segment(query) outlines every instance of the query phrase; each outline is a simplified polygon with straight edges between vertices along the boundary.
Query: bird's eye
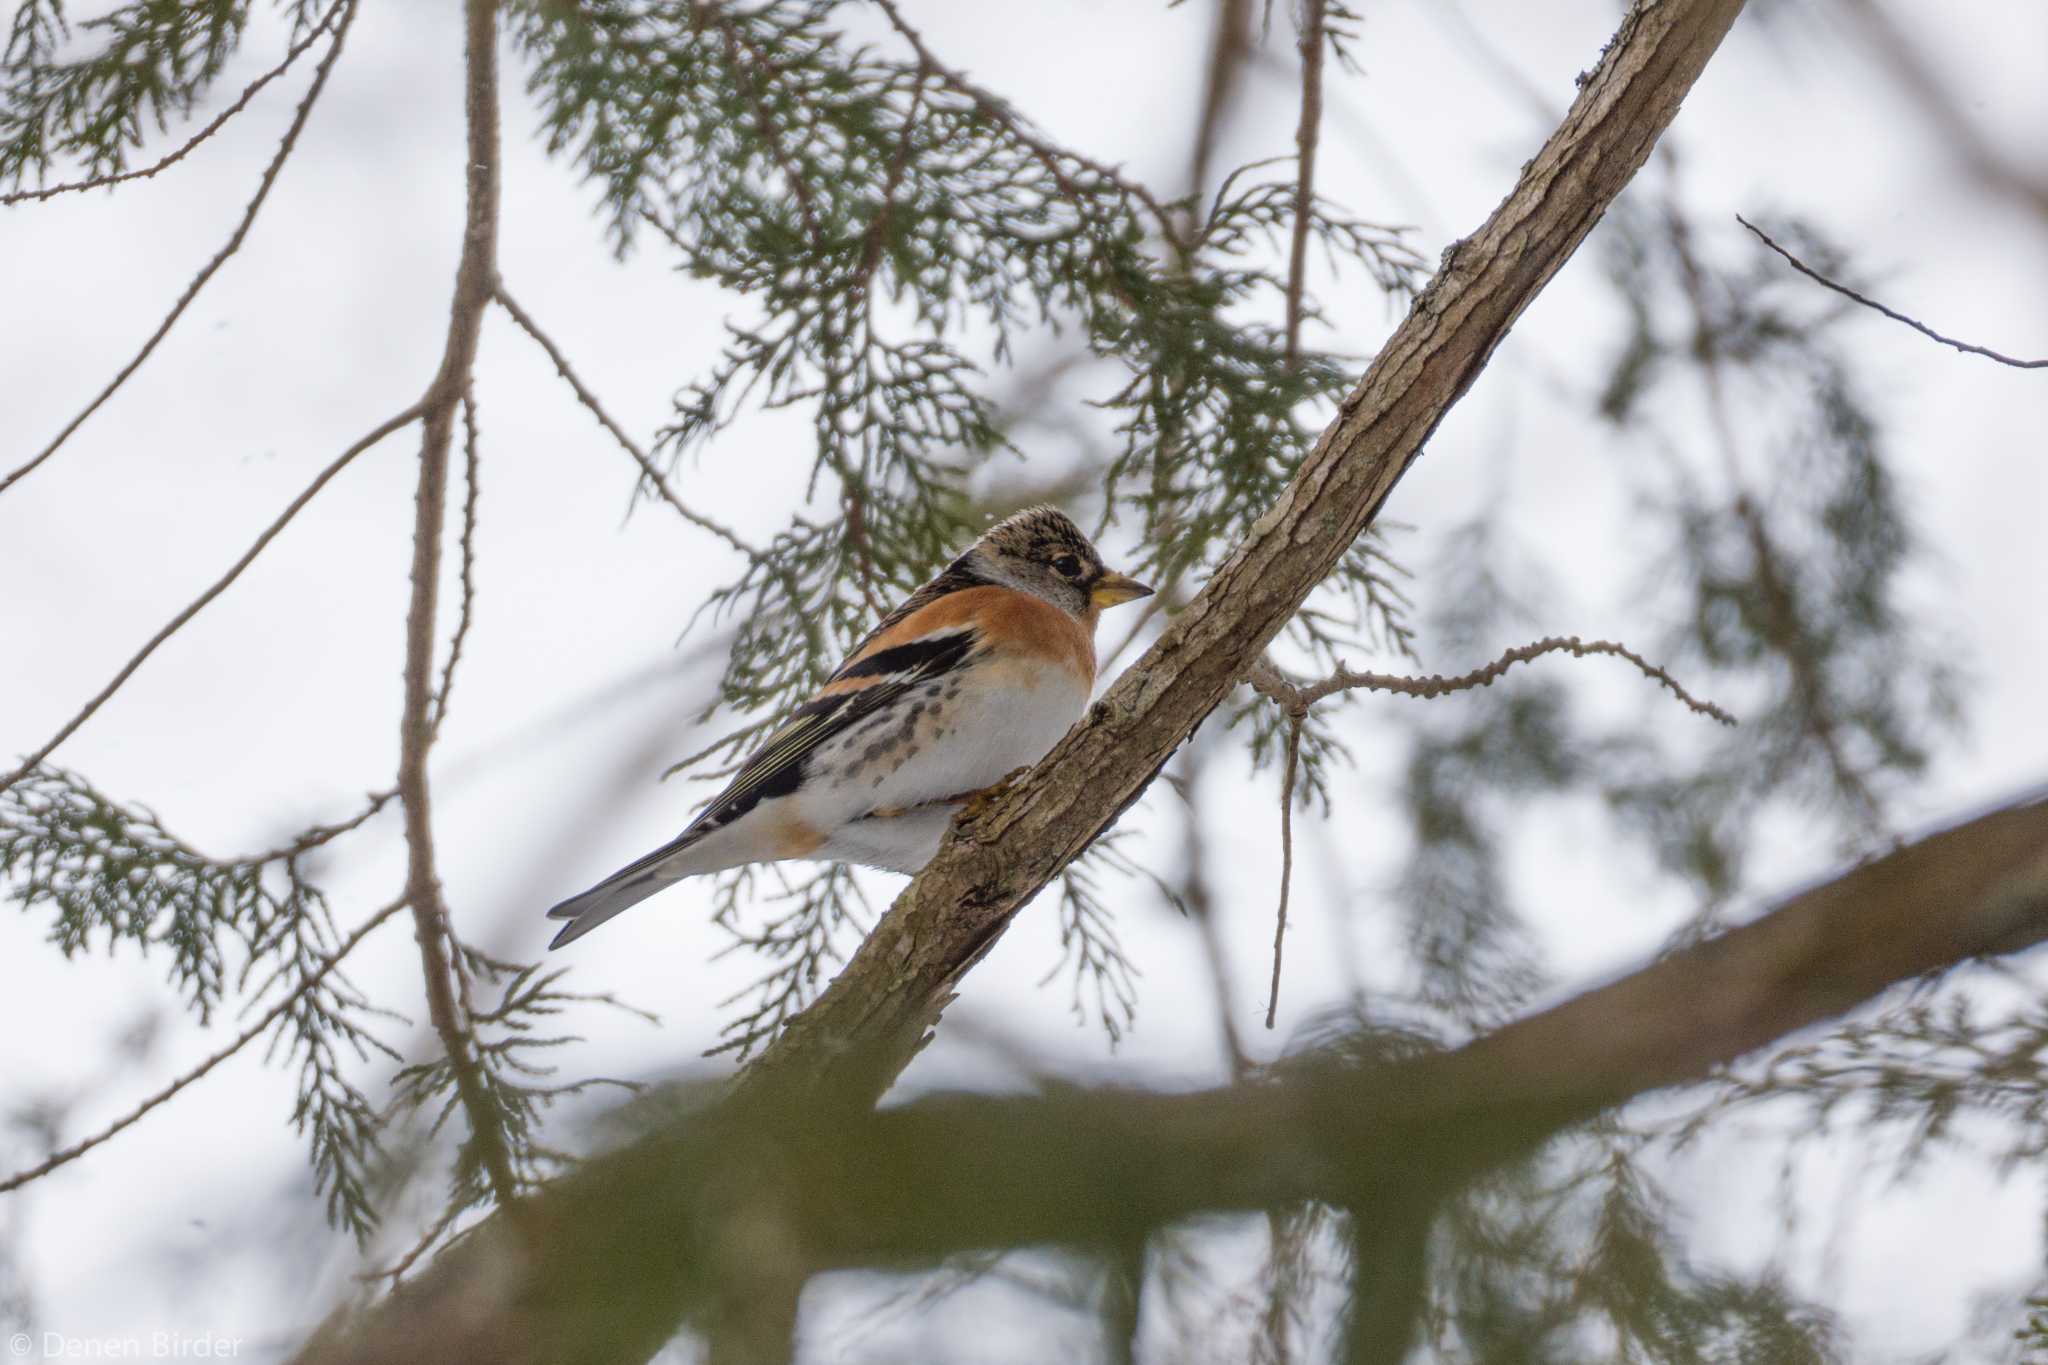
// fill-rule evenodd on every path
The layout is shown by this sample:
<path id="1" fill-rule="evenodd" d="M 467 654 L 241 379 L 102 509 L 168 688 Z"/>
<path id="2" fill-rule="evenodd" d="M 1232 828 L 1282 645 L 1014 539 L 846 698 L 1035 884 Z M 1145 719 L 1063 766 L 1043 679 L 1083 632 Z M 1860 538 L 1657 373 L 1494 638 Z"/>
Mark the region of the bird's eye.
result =
<path id="1" fill-rule="evenodd" d="M 1083 570 L 1078 558 L 1070 553 L 1059 557 L 1053 561 L 1053 566 L 1057 572 L 1064 576 L 1071 578 L 1078 578 Z"/>

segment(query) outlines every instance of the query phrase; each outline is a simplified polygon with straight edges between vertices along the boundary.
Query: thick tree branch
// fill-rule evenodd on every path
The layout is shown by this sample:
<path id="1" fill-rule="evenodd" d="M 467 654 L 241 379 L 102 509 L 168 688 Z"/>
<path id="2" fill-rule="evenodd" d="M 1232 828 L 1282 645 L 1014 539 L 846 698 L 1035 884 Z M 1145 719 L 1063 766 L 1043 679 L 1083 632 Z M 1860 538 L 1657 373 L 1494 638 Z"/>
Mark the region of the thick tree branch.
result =
<path id="1" fill-rule="evenodd" d="M 728 1268 L 717 1247 L 739 1243 L 765 1259 L 812 1268 L 915 1265 L 971 1249 L 1041 1245 L 1131 1247 L 1162 1226 L 1204 1211 L 1263 1209 L 1311 1200 L 1422 1220 L 1473 1177 L 1525 1156 L 1561 1130 L 1649 1091 L 1697 1078 L 1789 1033 L 1838 1015 L 1899 982 L 2048 939 L 2048 801 L 2035 800 L 1982 815 L 1798 895 L 1760 919 L 1455 1050 L 1366 1069 L 1319 1056 L 1229 1086 L 1185 1095 L 1079 1088 L 1022 1097 L 940 1097 L 861 1116 L 824 1110 L 794 1093 L 713 1109 L 586 1167 L 543 1193 L 528 1211 L 536 1234 L 524 1253 L 493 1229 L 387 1302 L 354 1336 L 335 1335 L 302 1355 L 304 1362 L 463 1361 L 597 1362 L 646 1358 L 687 1314 L 707 1311 Z"/>
<path id="2" fill-rule="evenodd" d="M 1277 502 L 1186 608 L 1029 778 L 958 825 L 939 855 L 908 887 L 827 991 L 758 1058 L 741 1082 L 746 1091 L 786 1085 L 873 1100 L 922 1046 L 960 978 L 1003 932 L 1011 916 L 1137 799 L 1172 752 L 1219 703 L 1372 519 L 1445 413 L 1469 387 L 1520 313 L 1564 262 L 1643 162 L 1742 6 L 1740 0 L 1673 0 L 1632 9 L 1563 121 L 1483 228 L 1453 249 Z"/>

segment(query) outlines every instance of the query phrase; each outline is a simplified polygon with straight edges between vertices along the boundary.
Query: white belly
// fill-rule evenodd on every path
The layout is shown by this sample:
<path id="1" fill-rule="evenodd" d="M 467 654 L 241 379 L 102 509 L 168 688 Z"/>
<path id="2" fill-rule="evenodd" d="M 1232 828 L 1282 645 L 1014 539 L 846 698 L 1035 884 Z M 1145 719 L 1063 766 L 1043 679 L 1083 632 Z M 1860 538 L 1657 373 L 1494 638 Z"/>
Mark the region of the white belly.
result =
<path id="1" fill-rule="evenodd" d="M 877 809 L 909 808 L 973 793 L 1042 758 L 1081 716 L 1088 702 L 1088 686 L 1067 669 L 1035 660 L 981 662 L 966 678 L 937 679 L 820 748 L 812 759 L 803 818 L 814 827 L 834 832 L 813 856 L 912 873 L 930 860 L 958 806 L 949 806 L 892 817 L 864 818 Z"/>

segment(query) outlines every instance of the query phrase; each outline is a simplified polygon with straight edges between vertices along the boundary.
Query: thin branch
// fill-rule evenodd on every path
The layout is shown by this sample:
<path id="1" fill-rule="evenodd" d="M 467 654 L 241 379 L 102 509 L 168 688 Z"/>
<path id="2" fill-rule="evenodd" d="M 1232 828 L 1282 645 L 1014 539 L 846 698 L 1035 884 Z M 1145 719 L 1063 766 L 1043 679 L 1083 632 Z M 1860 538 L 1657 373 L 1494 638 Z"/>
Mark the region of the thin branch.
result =
<path id="1" fill-rule="evenodd" d="M 1242 76 L 1252 54 L 1251 0 L 1218 0 L 1216 19 L 1191 157 L 1187 193 L 1198 198 L 1207 186 L 1216 144 L 1231 108 L 1243 88 Z"/>
<path id="2" fill-rule="evenodd" d="M 362 826 L 382 811 L 399 794 L 395 786 L 369 795 L 366 807 L 350 818 L 332 824 L 312 826 L 295 837 L 289 842 L 266 851 L 236 859 L 209 859 L 217 866 L 257 864 L 292 860 Z"/>
<path id="3" fill-rule="evenodd" d="M 734 531 L 683 503 L 644 449 L 610 416 L 591 391 L 583 384 L 559 348 L 507 291 L 501 280 L 494 287 L 492 298 L 542 348 L 562 379 L 568 384 L 580 403 L 586 407 L 623 450 L 631 456 L 645 478 L 667 504 L 689 523 L 709 532 L 756 563 L 764 562 L 764 556 Z"/>
<path id="4" fill-rule="evenodd" d="M 451 1202 L 427 1229 L 397 1261 L 385 1269 L 366 1272 L 357 1277 L 364 1284 L 382 1282 L 393 1290 L 400 1286 L 404 1277 L 429 1251 L 433 1250 L 450 1227 L 465 1211 L 459 1203 Z"/>
<path id="5" fill-rule="evenodd" d="M 1281 812 L 1282 871 L 1274 941 L 1269 1003 L 1264 1026 L 1269 1030 L 1275 1028 L 1293 860 L 1291 813 L 1298 763 L 1300 739 L 1307 708 L 1306 704 L 1289 708 L 1289 727 L 1285 752 Z"/>
<path id="6" fill-rule="evenodd" d="M 1055 146 L 1033 132 L 1005 101 L 940 62 L 926 44 L 921 33 L 905 19 L 894 0 L 875 0 L 893 27 L 912 47 L 922 68 L 957 93 L 974 102 L 978 110 L 1003 127 L 1044 165 L 1065 196 L 1079 204 L 1086 198 L 1067 173 L 1063 161 L 1075 164 L 1143 204 L 1157 221 L 1162 232 L 1173 240 L 1175 224 L 1166 209 L 1146 187 L 1123 176 L 1118 170 L 1074 152 Z"/>
<path id="7" fill-rule="evenodd" d="M 456 668 L 472 622 L 474 597 L 474 540 L 477 516 L 479 458 L 476 410 L 473 387 L 464 391 L 461 402 L 464 426 L 465 494 L 462 529 L 459 541 L 461 597 L 457 624 L 433 701 L 432 729 L 437 736 L 446 714 Z"/>
<path id="8" fill-rule="evenodd" d="M 1937 342 L 1962 352 L 1978 355 L 2011 367 L 2023 369 L 2048 369 L 2048 359 L 2020 359 L 1981 346 L 1944 335 L 1921 322 L 1870 298 L 1816 271 L 1755 225 L 1738 214 L 1737 221 L 1800 273 L 1829 289 L 1908 327 Z"/>
<path id="9" fill-rule="evenodd" d="M 1313 187 L 1322 105 L 1322 82 L 1326 44 L 1325 29 L 1327 0 L 1303 0 L 1303 18 L 1300 42 L 1303 65 L 1303 86 L 1297 137 L 1298 158 L 1289 271 L 1286 290 L 1285 360 L 1290 369 L 1298 361 L 1307 256 L 1315 200 Z"/>
<path id="10" fill-rule="evenodd" d="M 104 404 L 149 357 L 220 267 L 238 251 L 296 143 L 339 55 L 358 7 L 355 0 L 340 0 L 344 7 L 330 47 L 322 60 L 254 194 L 228 241 L 188 284 L 183 293 L 138 352 L 97 395 L 38 454 L 0 480 L 0 495 L 47 460 Z"/>
<path id="11" fill-rule="evenodd" d="M 455 993 L 455 971 L 450 955 L 454 940 L 436 868 L 426 764 L 437 726 L 433 684 L 438 586 L 449 457 L 456 411 L 471 384 L 483 316 L 493 294 L 499 206 L 499 156 L 496 0 L 466 0 L 464 61 L 467 140 L 465 225 L 441 367 L 422 401 L 422 437 L 406 637 L 399 787 L 404 805 L 408 860 L 407 899 L 412 907 L 430 1017 L 449 1062 L 457 1099 L 467 1119 L 480 1161 L 500 1207 L 513 1208 L 518 1190 L 502 1128 L 489 1100 L 470 1024 Z"/>
<path id="12" fill-rule="evenodd" d="M 0 1194 L 14 1190 L 76 1159 L 113 1138 L 193 1084 L 269 1029 L 287 1010 L 315 989 L 368 934 L 406 906 L 403 897 L 384 907 L 347 936 L 301 982 L 226 1045 L 95 1134 L 57 1152 L 35 1166 L 0 1180 Z"/>
<path id="13" fill-rule="evenodd" d="M 208 139 L 251 102 L 264 87 L 288 70 L 305 51 L 331 28 L 344 7 L 352 7 L 353 0 L 336 0 L 319 21 L 289 50 L 281 61 L 247 86 L 236 100 L 178 148 L 148 167 L 30 190 L 19 190 L 0 195 L 0 207 L 22 202 L 38 202 L 66 193 L 106 187 L 141 178 L 151 178 L 181 160 Z"/>
<path id="14" fill-rule="evenodd" d="M 673 510 L 691 524 L 706 530 L 746 557 L 750 564 L 780 581 L 795 601 L 804 595 L 789 566 L 779 564 L 724 525 L 684 504 L 644 449 L 611 416 L 573 370 L 562 351 L 498 280 L 494 285 L 492 297 L 541 348 L 577 398 L 636 464 L 644 478 Z M 818 624 L 808 616 L 802 619 L 805 630 L 811 632 L 814 652 L 823 650 Z M 650 218 L 656 229 L 676 240 L 670 227 Z M 681 765 L 675 765 L 662 775 L 663 781 Z"/>
<path id="15" fill-rule="evenodd" d="M 1287 709 L 1305 708 L 1337 692 L 1362 689 L 1427 699 L 1491 684 L 1516 664 L 1526 663 L 1547 654 L 1561 652 L 1580 657 L 1604 655 L 1622 658 L 1672 693 L 1686 708 L 1730 727 L 1737 724 L 1736 718 L 1714 703 L 1696 698 L 1664 670 L 1622 645 L 1607 641 L 1584 642 L 1575 636 L 1547 638 L 1509 650 L 1479 670 L 1449 678 L 1438 675 L 1423 677 L 1355 672 L 1341 665 L 1330 677 L 1313 683 L 1293 680 L 1263 657 L 1252 665 L 1244 679 L 1256 690 Z"/>
<path id="16" fill-rule="evenodd" d="M 4 792 L 29 773 L 93 715 L 165 641 L 226 589 L 258 556 L 284 527 L 339 473 L 362 452 L 422 416 L 422 405 L 416 401 L 374 428 L 342 452 L 284 509 L 228 571 L 182 610 L 150 639 L 83 708 L 0 782 L 0 792 Z"/>

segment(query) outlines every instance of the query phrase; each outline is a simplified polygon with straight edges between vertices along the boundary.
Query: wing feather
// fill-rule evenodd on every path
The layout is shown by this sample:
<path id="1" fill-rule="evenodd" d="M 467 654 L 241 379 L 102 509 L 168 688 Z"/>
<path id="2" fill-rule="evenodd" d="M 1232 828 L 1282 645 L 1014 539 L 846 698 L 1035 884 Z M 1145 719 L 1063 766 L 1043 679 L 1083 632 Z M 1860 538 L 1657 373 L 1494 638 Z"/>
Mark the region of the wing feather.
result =
<path id="1" fill-rule="evenodd" d="M 697 837 L 737 820 L 764 799 L 790 793 L 800 785 L 808 759 L 820 747 L 880 711 L 918 685 L 961 668 L 979 643 L 979 630 L 965 626 L 864 657 L 857 654 L 834 674 L 833 681 L 872 677 L 876 680 L 855 690 L 824 694 L 806 703 L 748 759 L 730 783 L 674 842 L 648 857 L 650 862 L 679 850 Z M 874 666 L 887 660 L 890 668 L 884 673 Z"/>

